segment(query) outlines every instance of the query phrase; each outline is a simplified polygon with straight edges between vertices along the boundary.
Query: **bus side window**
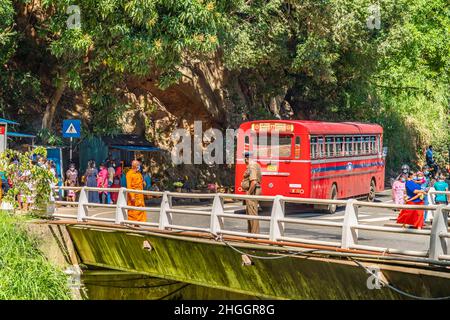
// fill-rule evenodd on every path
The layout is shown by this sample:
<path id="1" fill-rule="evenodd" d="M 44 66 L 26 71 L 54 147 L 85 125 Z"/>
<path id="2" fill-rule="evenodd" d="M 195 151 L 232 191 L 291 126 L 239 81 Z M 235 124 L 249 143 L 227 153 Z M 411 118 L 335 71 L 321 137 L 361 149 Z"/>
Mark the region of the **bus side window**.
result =
<path id="1" fill-rule="evenodd" d="M 376 137 L 376 143 L 377 153 L 381 153 L 382 151 L 382 136 L 380 135 Z"/>
<path id="2" fill-rule="evenodd" d="M 325 156 L 324 147 L 324 138 L 322 137 L 318 137 L 317 144 L 317 158 L 321 158 Z"/>
<path id="3" fill-rule="evenodd" d="M 365 138 L 363 137 L 361 137 L 360 144 L 361 148 L 360 146 L 360 153 L 358 154 L 364 155 L 365 153 Z"/>
<path id="4" fill-rule="evenodd" d="M 300 149 L 301 151 L 300 144 L 300 137 L 298 136 L 296 136 L 295 141 L 294 153 L 294 157 L 298 159 L 300 158 Z"/>
<path id="5" fill-rule="evenodd" d="M 327 137 L 325 138 L 326 152 L 326 156 L 327 158 L 332 157 L 334 157 L 334 137 Z"/>
<path id="6" fill-rule="evenodd" d="M 354 137 L 355 143 L 354 150 L 355 150 L 354 154 L 357 155 L 361 155 L 362 151 L 361 146 L 361 137 Z"/>
<path id="7" fill-rule="evenodd" d="M 343 139 L 343 137 L 337 137 L 336 140 L 336 150 L 335 154 L 337 157 L 344 156 L 345 154 Z"/>
<path id="8" fill-rule="evenodd" d="M 353 155 L 353 138 L 351 137 L 345 137 L 345 154 L 346 156 L 350 156 Z"/>
<path id="9" fill-rule="evenodd" d="M 310 147 L 311 159 L 313 159 L 317 158 L 317 138 L 315 137 L 311 137 L 310 142 Z"/>
<path id="10" fill-rule="evenodd" d="M 249 151 L 249 136 L 247 135 L 245 135 L 244 140 L 244 151 L 246 151 L 244 152 Z"/>
<path id="11" fill-rule="evenodd" d="M 368 137 L 363 137 L 363 154 L 370 154 L 370 137 L 366 136 Z"/>
<path id="12" fill-rule="evenodd" d="M 370 138 L 371 154 L 376 154 L 378 153 L 376 141 L 376 137 L 375 136 L 371 136 Z"/>

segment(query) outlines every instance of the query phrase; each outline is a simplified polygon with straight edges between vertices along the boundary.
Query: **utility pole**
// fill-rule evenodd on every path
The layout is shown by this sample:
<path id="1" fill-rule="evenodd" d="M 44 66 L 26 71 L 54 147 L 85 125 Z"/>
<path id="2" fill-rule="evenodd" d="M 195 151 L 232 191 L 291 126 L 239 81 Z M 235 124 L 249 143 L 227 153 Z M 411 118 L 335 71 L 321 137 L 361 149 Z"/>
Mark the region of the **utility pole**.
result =
<path id="1" fill-rule="evenodd" d="M 73 148 L 72 143 L 73 143 L 73 139 L 74 138 L 70 137 L 70 163 L 72 163 Z"/>

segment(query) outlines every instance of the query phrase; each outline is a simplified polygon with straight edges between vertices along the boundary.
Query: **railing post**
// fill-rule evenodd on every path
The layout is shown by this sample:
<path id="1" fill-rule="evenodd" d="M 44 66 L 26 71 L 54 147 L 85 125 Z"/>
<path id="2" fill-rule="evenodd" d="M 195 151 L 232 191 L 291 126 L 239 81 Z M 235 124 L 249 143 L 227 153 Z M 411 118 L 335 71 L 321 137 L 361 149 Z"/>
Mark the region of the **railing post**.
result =
<path id="1" fill-rule="evenodd" d="M 357 209 L 355 205 L 355 199 L 349 199 L 346 205 L 344 218 L 343 223 L 342 232 L 341 247 L 347 249 L 351 248 L 353 245 L 357 244 L 358 238 L 358 230 L 351 228 L 358 225 L 358 216 Z"/>
<path id="2" fill-rule="evenodd" d="M 284 236 L 284 223 L 281 227 L 279 220 L 285 217 L 285 205 L 283 201 L 282 200 L 283 196 L 277 195 L 274 199 L 272 208 L 270 224 L 270 231 L 269 236 L 271 241 L 277 241 L 280 237 Z"/>
<path id="3" fill-rule="evenodd" d="M 218 219 L 222 219 L 217 215 L 223 214 L 224 213 L 224 209 L 223 200 L 220 195 L 221 194 L 216 194 L 214 197 L 211 214 L 210 227 L 210 231 L 215 235 L 216 235 L 221 232 L 220 220 Z"/>
<path id="4" fill-rule="evenodd" d="M 432 187 L 431 187 L 428 192 L 426 196 L 428 205 L 434 205 L 435 203 L 435 196 L 434 192 L 437 191 Z M 434 219 L 434 210 L 425 210 L 424 213 L 426 216 L 425 222 L 426 221 L 428 222 L 432 220 L 432 216 Z"/>
<path id="5" fill-rule="evenodd" d="M 46 214 L 51 216 L 52 215 L 56 212 L 56 207 L 55 202 L 56 200 L 54 196 L 53 195 L 55 191 L 55 189 L 53 188 L 51 188 L 50 197 L 49 196 L 49 201 L 46 208 Z"/>
<path id="6" fill-rule="evenodd" d="M 85 205 L 88 203 L 88 192 L 84 186 L 81 190 L 79 199 L 78 203 L 77 214 L 77 221 L 82 223 L 87 216 L 87 209 Z"/>
<path id="7" fill-rule="evenodd" d="M 440 234 L 447 233 L 448 229 L 448 211 L 443 209 L 446 205 L 441 205 L 435 210 L 433 222 L 430 237 L 429 258 L 433 260 L 439 260 L 439 255 L 447 255 L 447 238 L 441 237 L 440 238 Z"/>
<path id="8" fill-rule="evenodd" d="M 125 210 L 123 207 L 127 205 L 126 193 L 126 189 L 122 187 L 119 191 L 116 205 L 115 218 L 115 223 L 117 224 L 121 224 L 126 220 L 125 217 Z"/>
<path id="9" fill-rule="evenodd" d="M 165 191 L 162 198 L 160 210 L 159 225 L 159 229 L 164 230 L 166 229 L 168 225 L 172 224 L 172 214 L 167 211 L 171 209 L 171 202 L 169 199 L 169 192 Z"/>

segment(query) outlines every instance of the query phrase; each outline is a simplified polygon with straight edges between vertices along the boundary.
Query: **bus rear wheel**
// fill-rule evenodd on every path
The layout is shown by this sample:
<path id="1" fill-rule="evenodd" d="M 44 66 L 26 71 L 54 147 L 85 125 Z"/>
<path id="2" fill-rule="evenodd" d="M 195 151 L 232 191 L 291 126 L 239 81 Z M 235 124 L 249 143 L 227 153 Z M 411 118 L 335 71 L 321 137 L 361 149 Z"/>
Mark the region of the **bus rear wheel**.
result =
<path id="1" fill-rule="evenodd" d="M 337 205 L 335 204 L 331 204 L 327 206 L 326 212 L 329 214 L 333 214 L 335 213 L 337 209 Z M 331 195 L 330 199 L 332 200 L 336 200 L 337 198 L 337 187 L 334 183 L 331 189 Z"/>
<path id="2" fill-rule="evenodd" d="M 368 192 L 367 201 L 369 202 L 373 202 L 375 200 L 376 192 L 376 184 L 374 179 L 372 179 L 370 185 L 369 194 Z"/>

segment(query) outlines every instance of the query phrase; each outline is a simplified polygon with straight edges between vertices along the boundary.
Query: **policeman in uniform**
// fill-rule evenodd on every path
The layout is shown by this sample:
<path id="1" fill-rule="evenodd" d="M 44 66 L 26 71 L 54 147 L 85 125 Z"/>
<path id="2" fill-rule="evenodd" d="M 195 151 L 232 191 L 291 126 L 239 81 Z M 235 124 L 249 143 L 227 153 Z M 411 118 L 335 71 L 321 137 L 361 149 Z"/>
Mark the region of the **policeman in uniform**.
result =
<path id="1" fill-rule="evenodd" d="M 247 195 L 261 195 L 261 167 L 257 162 L 250 159 L 251 153 L 249 152 L 244 152 L 244 160 L 247 167 L 243 177 L 243 185 L 245 185 L 244 189 L 247 193 Z M 251 215 L 258 216 L 258 200 L 246 200 L 246 214 Z M 259 233 L 259 220 L 248 220 L 248 233 Z"/>

